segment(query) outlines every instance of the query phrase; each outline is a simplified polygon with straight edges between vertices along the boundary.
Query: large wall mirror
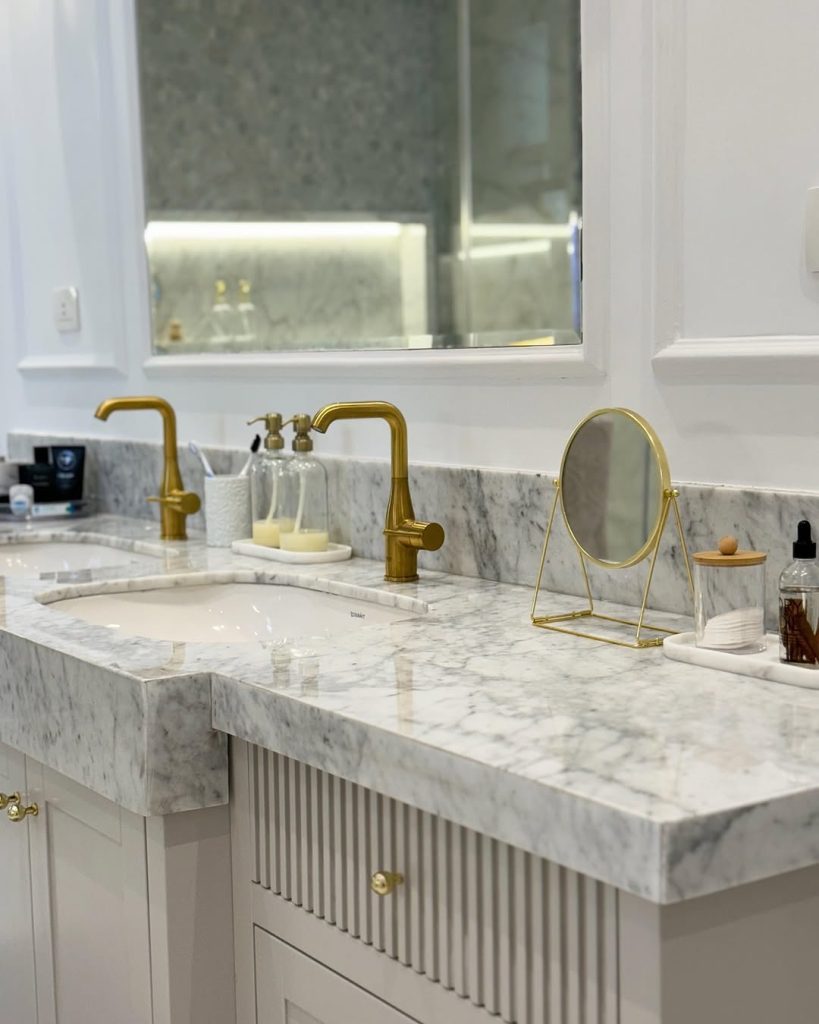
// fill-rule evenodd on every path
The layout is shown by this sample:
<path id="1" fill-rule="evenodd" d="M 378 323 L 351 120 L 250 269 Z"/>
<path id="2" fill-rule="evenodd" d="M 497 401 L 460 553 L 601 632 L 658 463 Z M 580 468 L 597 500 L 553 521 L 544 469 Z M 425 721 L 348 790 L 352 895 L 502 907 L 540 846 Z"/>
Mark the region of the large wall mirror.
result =
<path id="1" fill-rule="evenodd" d="M 581 330 L 581 219 L 580 0 L 230 0 L 137 0 L 148 253 L 155 353 L 237 352 L 578 344 Z"/>

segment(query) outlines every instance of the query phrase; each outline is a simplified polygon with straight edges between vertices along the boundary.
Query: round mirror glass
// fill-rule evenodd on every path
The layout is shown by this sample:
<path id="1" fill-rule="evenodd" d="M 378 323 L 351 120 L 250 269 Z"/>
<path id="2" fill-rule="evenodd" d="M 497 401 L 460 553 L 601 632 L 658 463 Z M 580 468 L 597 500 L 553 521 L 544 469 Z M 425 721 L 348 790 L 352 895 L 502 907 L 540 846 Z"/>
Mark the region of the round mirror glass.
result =
<path id="1" fill-rule="evenodd" d="M 571 534 L 583 553 L 595 562 L 613 567 L 632 565 L 644 558 L 654 543 L 661 525 L 663 490 L 669 485 L 667 467 L 662 447 L 648 424 L 629 410 L 605 410 L 591 415 L 578 426 L 564 453 L 560 477 L 560 493 L 565 520 Z"/>

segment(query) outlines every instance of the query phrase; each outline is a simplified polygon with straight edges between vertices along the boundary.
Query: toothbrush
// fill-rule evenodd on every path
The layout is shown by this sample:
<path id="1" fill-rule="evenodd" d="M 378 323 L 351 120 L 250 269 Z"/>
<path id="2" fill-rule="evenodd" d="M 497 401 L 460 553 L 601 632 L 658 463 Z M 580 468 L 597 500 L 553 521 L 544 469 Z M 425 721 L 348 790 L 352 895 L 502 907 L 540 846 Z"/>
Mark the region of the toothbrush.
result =
<path id="1" fill-rule="evenodd" d="M 204 470 L 205 476 L 210 477 L 216 476 L 207 458 L 196 442 L 190 440 L 189 445 L 189 451 L 199 458 Z"/>
<path id="2" fill-rule="evenodd" d="M 238 476 L 243 477 L 247 475 L 252 464 L 253 457 L 257 452 L 261 444 L 261 436 L 257 434 L 252 443 L 250 449 L 251 453 L 240 472 Z"/>

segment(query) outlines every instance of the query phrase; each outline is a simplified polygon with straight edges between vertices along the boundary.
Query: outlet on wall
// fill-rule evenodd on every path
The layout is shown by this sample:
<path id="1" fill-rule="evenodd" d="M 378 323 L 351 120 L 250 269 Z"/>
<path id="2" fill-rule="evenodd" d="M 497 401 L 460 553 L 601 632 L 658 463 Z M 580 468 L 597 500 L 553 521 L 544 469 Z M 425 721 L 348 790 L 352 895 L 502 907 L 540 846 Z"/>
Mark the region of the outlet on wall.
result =
<path id="1" fill-rule="evenodd" d="M 79 296 L 77 287 L 70 286 L 55 289 L 53 295 L 53 313 L 55 326 L 59 332 L 65 333 L 78 331 L 80 327 L 79 302 Z"/>

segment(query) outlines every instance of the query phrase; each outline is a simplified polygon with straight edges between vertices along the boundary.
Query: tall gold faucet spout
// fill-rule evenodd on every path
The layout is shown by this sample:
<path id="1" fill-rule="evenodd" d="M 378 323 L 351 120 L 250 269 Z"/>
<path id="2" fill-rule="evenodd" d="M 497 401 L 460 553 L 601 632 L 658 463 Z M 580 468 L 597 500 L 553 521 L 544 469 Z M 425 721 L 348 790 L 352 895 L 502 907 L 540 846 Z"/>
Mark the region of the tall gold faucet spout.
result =
<path id="1" fill-rule="evenodd" d="M 163 476 L 159 495 L 147 499 L 160 504 L 161 539 L 174 540 L 187 540 L 186 517 L 198 511 L 201 505 L 198 495 L 184 490 L 178 462 L 176 420 L 174 409 L 165 399 L 157 396 L 123 396 L 106 399 L 100 403 L 95 412 L 95 417 L 104 421 L 115 411 L 156 410 L 163 418 L 163 447 L 164 457 Z"/>
<path id="2" fill-rule="evenodd" d="M 385 580 L 392 582 L 411 582 L 417 580 L 417 550 L 437 550 L 444 542 L 444 529 L 437 523 L 416 522 L 409 488 L 408 473 L 408 446 L 406 421 L 399 409 L 390 403 L 382 401 L 335 403 L 322 407 L 313 418 L 312 428 L 322 433 L 337 419 L 361 419 L 378 418 L 387 421 L 391 432 L 391 488 L 384 529 L 385 543 Z"/>

